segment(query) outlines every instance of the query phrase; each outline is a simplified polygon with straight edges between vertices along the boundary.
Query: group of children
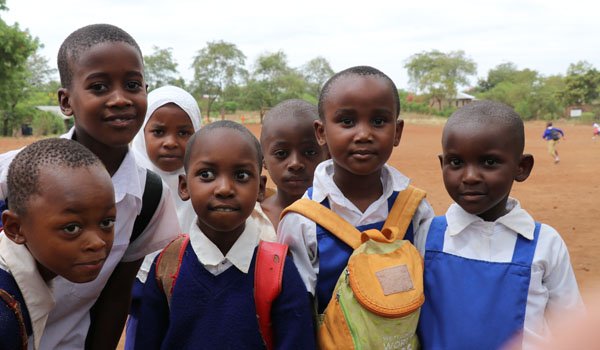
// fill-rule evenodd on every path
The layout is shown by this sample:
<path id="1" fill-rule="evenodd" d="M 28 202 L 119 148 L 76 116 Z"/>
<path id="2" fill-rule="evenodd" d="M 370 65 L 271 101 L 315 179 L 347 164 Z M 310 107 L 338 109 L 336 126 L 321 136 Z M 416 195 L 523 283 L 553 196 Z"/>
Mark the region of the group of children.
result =
<path id="1" fill-rule="evenodd" d="M 323 85 L 317 107 L 300 100 L 286 100 L 267 112 L 259 141 L 243 125 L 227 120 L 200 127 L 200 111 L 192 96 L 177 87 L 162 87 L 146 95 L 142 56 L 137 43 L 125 31 L 110 25 L 92 25 L 78 29 L 65 40 L 59 52 L 58 63 L 62 87 L 58 93 L 62 112 L 74 116 L 74 128 L 60 139 L 45 140 L 0 156 L 0 193 L 9 205 L 2 215 L 4 230 L 0 243 L 0 348 L 69 349 L 115 349 L 130 310 L 126 347 L 138 349 L 207 348 L 247 348 L 316 349 L 319 316 L 338 297 L 331 294 L 353 251 L 317 222 L 293 211 L 280 217 L 285 208 L 303 196 L 326 206 L 359 231 L 382 228 L 398 195 L 409 187 L 410 179 L 386 163 L 404 132 L 397 89 L 390 77 L 370 66 L 351 67 L 336 74 Z M 548 316 L 581 307 L 582 303 L 564 242 L 552 227 L 537 223 L 510 195 L 513 182 L 527 180 L 534 163 L 532 155 L 524 154 L 523 121 L 510 107 L 494 102 L 480 100 L 460 109 L 450 117 L 443 131 L 440 161 L 444 184 L 454 203 L 443 216 L 436 217 L 426 199 L 419 202 L 406 232 L 424 258 L 424 300 L 417 329 L 421 346 L 427 349 L 496 349 L 520 334 L 525 348 L 550 335 Z M 262 240 L 284 243 L 292 257 L 274 255 L 273 262 L 281 265 L 275 299 L 268 306 L 270 332 L 262 328 L 256 285 L 266 274 L 256 255 L 263 254 Z M 266 168 L 277 190 L 269 196 L 262 168 Z M 134 288 L 134 308 L 128 306 Z M 156 186 L 155 173 L 163 179 Z"/>

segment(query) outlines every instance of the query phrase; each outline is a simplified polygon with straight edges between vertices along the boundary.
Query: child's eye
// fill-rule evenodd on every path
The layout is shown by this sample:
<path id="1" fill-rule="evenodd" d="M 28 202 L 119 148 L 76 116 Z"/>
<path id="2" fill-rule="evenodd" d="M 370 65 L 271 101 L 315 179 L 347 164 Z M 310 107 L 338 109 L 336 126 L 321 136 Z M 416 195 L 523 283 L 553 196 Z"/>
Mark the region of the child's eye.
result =
<path id="1" fill-rule="evenodd" d="M 178 132 L 178 136 L 183 137 L 188 137 L 192 135 L 192 132 L 191 132 L 187 130 L 181 130 L 179 131 Z"/>
<path id="2" fill-rule="evenodd" d="M 463 162 L 459 159 L 455 158 L 451 159 L 447 162 L 453 167 L 457 167 L 461 165 L 462 163 Z"/>
<path id="3" fill-rule="evenodd" d="M 69 224 L 63 227 L 63 231 L 69 235 L 74 235 L 78 234 L 81 230 L 82 229 L 80 225 L 76 224 Z"/>
<path id="4" fill-rule="evenodd" d="M 241 182 L 245 182 L 249 180 L 250 178 L 250 174 L 246 171 L 238 171 L 235 175 L 235 180 Z"/>
<path id="5" fill-rule="evenodd" d="M 209 170 L 203 170 L 198 173 L 198 176 L 204 181 L 211 181 L 215 179 L 215 175 L 213 171 Z"/>
<path id="6" fill-rule="evenodd" d="M 340 122 L 341 124 L 346 127 L 350 127 L 354 125 L 354 120 L 349 118 L 344 118 L 340 120 Z"/>
<path id="7" fill-rule="evenodd" d="M 484 165 L 487 166 L 493 166 L 498 164 L 498 161 L 496 159 L 490 158 L 488 158 L 484 160 Z"/>
<path id="8" fill-rule="evenodd" d="M 152 130 L 151 131 L 152 135 L 156 137 L 159 137 L 163 135 L 164 134 L 164 130 L 158 129 L 154 129 Z"/>
<path id="9" fill-rule="evenodd" d="M 104 92 L 108 90 L 108 86 L 106 84 L 102 83 L 95 83 L 91 85 L 90 85 L 89 89 L 97 93 Z"/>
<path id="10" fill-rule="evenodd" d="M 313 149 L 309 149 L 311 150 L 306 150 L 304 153 L 305 156 L 308 157 L 313 157 L 318 155 L 318 151 Z"/>
<path id="11" fill-rule="evenodd" d="M 126 85 L 127 89 L 132 90 L 137 90 L 141 88 L 142 88 L 142 83 L 137 81 L 130 81 L 126 83 Z"/>
<path id="12" fill-rule="evenodd" d="M 276 150 L 273 154 L 276 158 L 281 159 L 283 159 L 287 157 L 289 153 L 285 150 Z"/>
<path id="13" fill-rule="evenodd" d="M 383 118 L 376 118 L 372 120 L 372 124 L 377 127 L 383 126 L 384 125 L 386 120 Z"/>
<path id="14" fill-rule="evenodd" d="M 112 229 L 115 223 L 115 218 L 106 218 L 100 222 L 100 227 L 104 230 Z"/>

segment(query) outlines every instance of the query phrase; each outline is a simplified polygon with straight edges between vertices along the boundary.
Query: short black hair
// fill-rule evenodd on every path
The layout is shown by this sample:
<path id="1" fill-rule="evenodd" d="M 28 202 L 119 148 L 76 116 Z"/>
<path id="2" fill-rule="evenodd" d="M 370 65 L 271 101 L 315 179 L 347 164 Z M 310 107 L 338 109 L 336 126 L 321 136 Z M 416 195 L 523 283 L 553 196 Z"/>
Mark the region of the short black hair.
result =
<path id="1" fill-rule="evenodd" d="M 478 127 L 494 128 L 499 125 L 505 126 L 511 131 L 509 135 L 498 135 L 498 137 L 513 137 L 516 145 L 516 151 L 522 154 L 524 150 L 525 139 L 524 124 L 520 116 L 512 107 L 500 102 L 488 100 L 481 100 L 470 103 L 454 112 L 449 118 L 444 128 L 442 140 L 444 140 L 448 130 L 456 126 L 467 124 L 473 125 L 477 124 Z M 499 133 L 503 131 L 498 129 Z"/>
<path id="2" fill-rule="evenodd" d="M 82 53 L 94 46 L 101 43 L 110 42 L 123 42 L 129 44 L 137 50 L 142 60 L 144 59 L 140 48 L 132 36 L 120 28 L 109 24 L 92 24 L 78 29 L 69 35 L 63 42 L 58 52 L 57 62 L 62 88 L 69 88 L 72 81 L 72 70 L 69 64 L 78 60 Z"/>
<path id="3" fill-rule="evenodd" d="M 41 168 L 45 169 L 55 167 L 76 168 L 94 166 L 103 166 L 99 158 L 87 148 L 78 142 L 69 139 L 55 138 L 49 138 L 30 144 L 17 154 L 10 164 L 7 177 L 8 197 L 8 203 L 9 209 L 14 211 L 18 214 L 22 214 L 26 213 L 27 203 L 31 196 L 35 194 L 39 194 L 39 183 Z"/>
<path id="4" fill-rule="evenodd" d="M 298 99 L 289 99 L 279 103 L 268 111 L 263 119 L 261 135 L 261 143 L 263 139 L 264 132 L 269 126 L 273 120 L 278 120 L 288 118 L 296 119 L 299 118 L 305 118 L 311 121 L 319 119 L 318 110 L 316 106 L 304 100 Z"/>
<path id="5" fill-rule="evenodd" d="M 198 138 L 217 129 L 225 128 L 234 130 L 240 133 L 245 138 L 251 142 L 255 148 L 257 161 L 259 172 L 261 171 L 262 167 L 263 155 L 260 143 L 257 139 L 246 127 L 239 123 L 227 120 L 222 120 L 213 122 L 203 127 L 192 135 L 189 140 L 188 140 L 184 157 L 184 168 L 187 172 L 193 146 Z"/>
<path id="6" fill-rule="evenodd" d="M 384 73 L 377 69 L 369 66 L 354 66 L 341 71 L 332 76 L 323 86 L 319 94 L 318 109 L 319 116 L 321 120 L 325 120 L 324 111 L 324 103 L 326 102 L 332 86 L 339 78 L 352 75 L 367 76 L 373 76 L 381 78 L 387 81 L 390 86 L 390 91 L 394 97 L 396 108 L 396 117 L 399 116 L 401 107 L 400 104 L 400 100 L 397 88 L 392 79 Z"/>

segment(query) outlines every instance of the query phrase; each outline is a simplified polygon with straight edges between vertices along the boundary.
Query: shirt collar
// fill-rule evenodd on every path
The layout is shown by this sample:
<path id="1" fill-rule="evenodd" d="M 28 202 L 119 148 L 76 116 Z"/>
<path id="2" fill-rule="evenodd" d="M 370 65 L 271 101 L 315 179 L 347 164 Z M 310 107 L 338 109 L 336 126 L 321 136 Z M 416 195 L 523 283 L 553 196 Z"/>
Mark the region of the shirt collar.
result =
<path id="1" fill-rule="evenodd" d="M 506 206 L 508 213 L 494 221 L 491 225 L 500 224 L 530 240 L 534 239 L 535 222 L 533 218 L 522 208 L 517 200 L 513 198 L 509 198 Z M 458 235 L 471 225 L 478 222 L 483 223 L 485 221 L 476 215 L 468 213 L 457 204 L 453 203 L 449 208 L 446 214 L 448 225 L 449 234 L 452 236 Z"/>
<path id="2" fill-rule="evenodd" d="M 49 286 L 42 278 L 37 268 L 36 261 L 25 246 L 13 242 L 4 235 L 0 235 L 0 258 L 15 280 L 24 298 L 31 320 L 35 345 L 34 348 L 39 348 L 41 338 L 45 328 L 47 319 L 50 312 L 54 307 L 55 303 L 53 295 Z"/>
<path id="3" fill-rule="evenodd" d="M 344 203 L 354 205 L 346 199 L 333 180 L 333 175 L 334 169 L 333 160 L 329 159 L 319 164 L 315 170 L 315 174 L 313 182 L 313 190 L 312 199 L 316 201 L 321 202 L 328 197 L 335 202 L 342 204 Z M 394 168 L 384 163 L 381 173 L 381 179 L 383 187 L 383 193 L 382 198 L 388 198 L 394 192 L 398 192 L 407 188 L 410 182 L 410 179 Z"/>
<path id="4" fill-rule="evenodd" d="M 135 153 L 129 150 L 115 173 L 112 177 L 113 186 L 115 191 L 115 201 L 119 202 L 128 194 L 136 197 L 141 205 L 143 190 L 139 175 L 137 177 L 137 165 L 134 154 Z M 61 136 L 60 138 L 73 139 L 75 129 L 73 126 L 69 131 Z"/>
<path id="5" fill-rule="evenodd" d="M 260 232 L 256 224 L 253 220 L 246 220 L 245 229 L 237 240 L 224 257 L 222 253 L 218 248 L 200 229 L 195 222 L 191 226 L 189 232 L 191 245 L 199 260 L 204 266 L 216 266 L 227 260 L 239 270 L 244 273 L 247 273 L 253 258 L 255 249 L 260 239 Z"/>

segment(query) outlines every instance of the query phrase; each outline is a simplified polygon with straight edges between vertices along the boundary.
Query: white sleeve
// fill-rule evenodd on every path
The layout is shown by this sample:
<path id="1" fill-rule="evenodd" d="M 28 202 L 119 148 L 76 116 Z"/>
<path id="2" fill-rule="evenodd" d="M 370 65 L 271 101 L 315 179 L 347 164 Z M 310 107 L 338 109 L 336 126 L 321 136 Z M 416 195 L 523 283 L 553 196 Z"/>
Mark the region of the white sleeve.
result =
<path id="1" fill-rule="evenodd" d="M 418 230 L 415 231 L 414 238 L 414 245 L 418 250 L 424 258 L 426 242 L 430 226 L 433 219 L 431 218 L 430 218 L 425 221 L 419 226 Z"/>
<path id="2" fill-rule="evenodd" d="M 414 215 L 412 220 L 413 228 L 413 232 L 416 234 L 422 224 L 435 216 L 433 209 L 426 199 L 423 199 L 419 205 Z"/>
<path id="3" fill-rule="evenodd" d="M 282 219 L 279 224 L 277 232 L 278 241 L 288 245 L 295 265 L 308 291 L 313 295 L 315 294 L 316 281 L 319 268 L 318 254 L 316 234 L 316 224 L 312 221 L 297 213 L 288 213 Z"/>
<path id="4" fill-rule="evenodd" d="M 182 232 L 180 226 L 174 202 L 169 189 L 163 181 L 163 189 L 161 199 L 157 208 L 153 216 L 145 229 L 138 238 L 133 241 L 128 247 L 121 261 L 125 262 L 129 262 L 138 260 L 149 254 L 162 249 Z"/>
<path id="5" fill-rule="evenodd" d="M 8 170 L 11 163 L 14 158 L 22 149 L 14 150 L 1 154 L 0 155 L 0 199 L 2 200 L 6 199 L 8 195 L 7 184 L 7 180 Z"/>

